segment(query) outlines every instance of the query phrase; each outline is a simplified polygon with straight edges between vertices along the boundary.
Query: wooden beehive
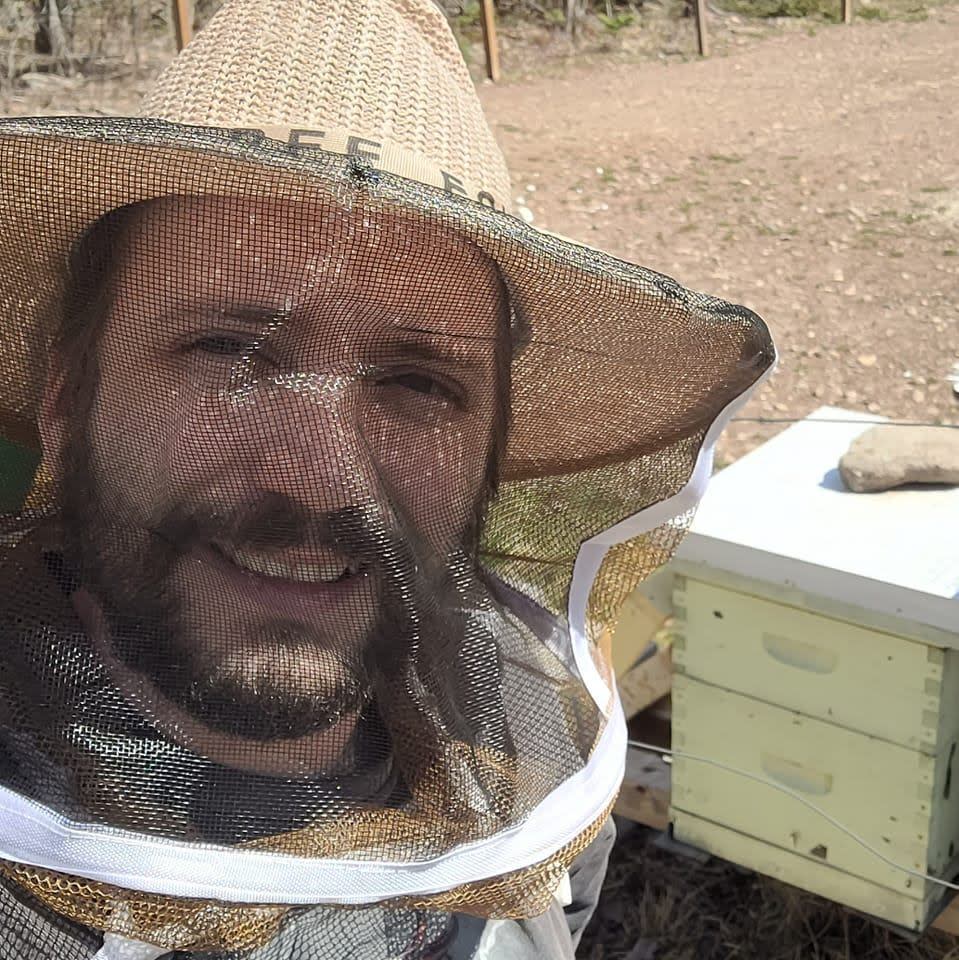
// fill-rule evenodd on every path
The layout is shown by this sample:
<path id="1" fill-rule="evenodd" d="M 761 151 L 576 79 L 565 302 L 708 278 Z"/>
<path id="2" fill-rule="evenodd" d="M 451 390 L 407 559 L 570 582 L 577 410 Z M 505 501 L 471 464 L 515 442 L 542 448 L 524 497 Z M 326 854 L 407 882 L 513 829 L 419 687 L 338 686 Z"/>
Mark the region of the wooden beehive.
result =
<path id="1" fill-rule="evenodd" d="M 859 495 L 845 491 L 835 467 L 850 441 L 870 424 L 860 415 L 826 407 L 716 476 L 688 537 L 669 569 L 678 634 L 673 644 L 673 746 L 680 754 L 673 763 L 671 819 L 677 839 L 895 924 L 919 931 L 927 925 L 949 891 L 917 873 L 954 880 L 959 866 L 959 490 L 942 488 Z M 882 855 L 870 851 L 836 824 L 842 824 Z M 742 772 L 735 773 L 692 757 L 704 757 Z"/>

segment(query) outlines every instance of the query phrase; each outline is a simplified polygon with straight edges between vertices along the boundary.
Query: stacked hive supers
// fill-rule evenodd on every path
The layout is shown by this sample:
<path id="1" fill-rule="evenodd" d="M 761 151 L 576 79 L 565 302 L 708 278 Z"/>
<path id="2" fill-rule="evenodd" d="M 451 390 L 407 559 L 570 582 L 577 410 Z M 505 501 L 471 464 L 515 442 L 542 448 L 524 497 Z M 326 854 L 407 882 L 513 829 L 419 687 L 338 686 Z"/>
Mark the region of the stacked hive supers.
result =
<path id="1" fill-rule="evenodd" d="M 828 422 L 856 417 L 843 410 L 823 409 L 718 475 L 677 559 L 669 566 L 676 634 L 674 642 L 672 820 L 676 838 L 898 925 L 922 930 L 949 891 L 919 874 L 954 879 L 959 867 L 959 489 L 900 490 L 878 495 L 849 494 L 833 469 L 851 439 L 869 424 Z M 853 832 L 878 855 L 848 834 Z"/>

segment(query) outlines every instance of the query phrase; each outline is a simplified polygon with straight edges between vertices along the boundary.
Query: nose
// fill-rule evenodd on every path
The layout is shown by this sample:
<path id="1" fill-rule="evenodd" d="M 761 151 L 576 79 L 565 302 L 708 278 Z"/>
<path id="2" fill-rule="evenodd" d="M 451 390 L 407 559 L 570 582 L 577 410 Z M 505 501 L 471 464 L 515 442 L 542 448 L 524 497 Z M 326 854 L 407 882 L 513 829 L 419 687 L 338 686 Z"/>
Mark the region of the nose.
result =
<path id="1" fill-rule="evenodd" d="M 233 383 L 226 403 L 232 408 L 228 417 L 238 434 L 236 469 L 246 474 L 249 485 L 283 494 L 314 513 L 331 512 L 359 505 L 384 507 L 383 479 L 362 427 L 361 409 L 367 387 L 361 367 L 347 366 L 321 371 L 290 371 L 274 373 L 250 383 Z"/>

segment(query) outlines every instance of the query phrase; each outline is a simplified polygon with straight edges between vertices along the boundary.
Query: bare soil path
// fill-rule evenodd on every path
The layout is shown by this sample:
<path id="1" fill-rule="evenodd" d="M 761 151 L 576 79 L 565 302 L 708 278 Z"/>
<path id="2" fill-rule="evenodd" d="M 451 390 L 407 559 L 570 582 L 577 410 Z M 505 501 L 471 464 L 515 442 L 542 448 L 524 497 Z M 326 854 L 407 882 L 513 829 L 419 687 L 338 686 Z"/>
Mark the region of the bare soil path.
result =
<path id="1" fill-rule="evenodd" d="M 533 210 L 538 224 L 669 274 L 688 286 L 744 303 L 764 316 L 774 329 L 781 354 L 780 371 L 746 412 L 749 416 L 800 417 L 826 402 L 908 419 L 959 421 L 959 403 L 945 379 L 959 351 L 959 7 L 934 9 L 924 23 L 868 22 L 822 27 L 812 35 L 794 30 L 773 34 L 731 55 L 698 61 L 572 66 L 537 77 L 482 88 L 482 98 L 512 169 L 515 192 Z M 776 428 L 742 424 L 730 428 L 719 462 L 739 455 Z"/>

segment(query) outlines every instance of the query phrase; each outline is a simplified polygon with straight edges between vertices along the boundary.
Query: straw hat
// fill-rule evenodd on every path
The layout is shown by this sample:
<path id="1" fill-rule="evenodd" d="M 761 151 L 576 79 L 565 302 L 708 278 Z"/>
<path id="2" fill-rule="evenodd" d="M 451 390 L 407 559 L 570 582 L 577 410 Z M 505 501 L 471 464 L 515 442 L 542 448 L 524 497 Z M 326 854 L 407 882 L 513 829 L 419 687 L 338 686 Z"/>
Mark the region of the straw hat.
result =
<path id="1" fill-rule="evenodd" d="M 41 377 L 35 365 L 47 346 L 71 244 L 86 226 L 112 208 L 162 195 L 209 193 L 356 200 L 399 209 L 452 227 L 484 249 L 500 266 L 515 310 L 528 326 L 529 343 L 513 365 L 512 429 L 503 468 L 504 480 L 553 476 L 643 457 L 703 433 L 725 406 L 755 382 L 773 361 L 773 350 L 763 321 L 745 309 L 688 292 L 670 279 L 532 228 L 509 213 L 509 178 L 452 33 L 441 11 L 429 0 L 226 0 L 209 24 L 161 75 L 139 118 L 53 118 L 0 120 L 0 437 L 37 448 L 35 416 Z"/>

